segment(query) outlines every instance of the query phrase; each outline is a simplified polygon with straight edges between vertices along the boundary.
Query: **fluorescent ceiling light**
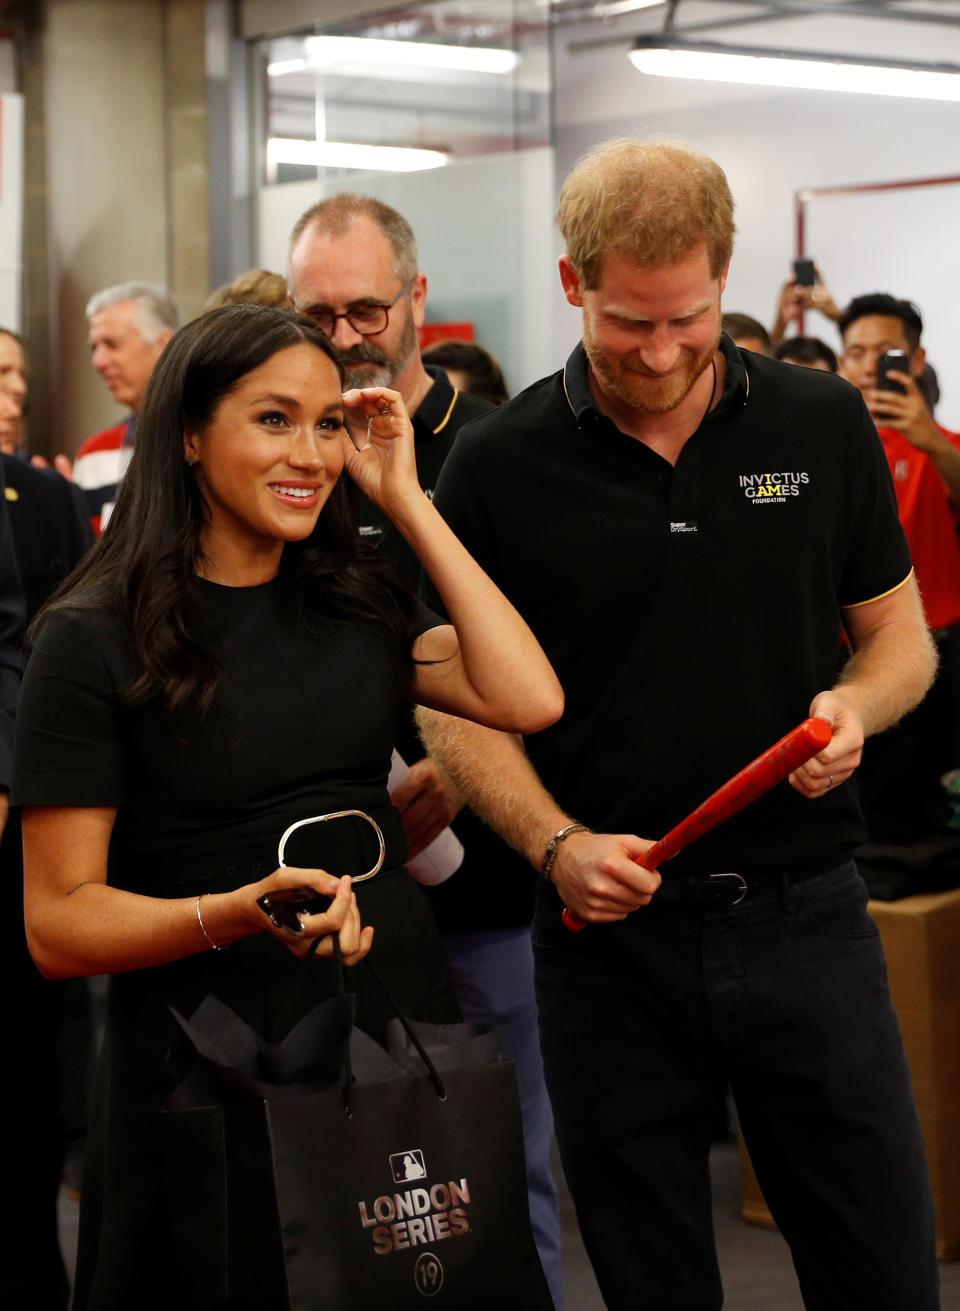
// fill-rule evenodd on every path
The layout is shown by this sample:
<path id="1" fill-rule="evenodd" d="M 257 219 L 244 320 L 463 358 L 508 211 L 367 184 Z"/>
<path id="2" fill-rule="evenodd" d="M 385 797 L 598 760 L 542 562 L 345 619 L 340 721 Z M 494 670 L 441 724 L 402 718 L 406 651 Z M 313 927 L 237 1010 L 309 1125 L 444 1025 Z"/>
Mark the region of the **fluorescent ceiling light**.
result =
<path id="1" fill-rule="evenodd" d="M 289 59 L 268 64 L 267 69 L 268 76 L 281 76 L 297 72 L 303 72 L 307 70 L 308 64 L 305 59 Z"/>
<path id="2" fill-rule="evenodd" d="M 440 167 L 448 163 L 448 156 L 442 152 L 428 149 L 405 148 L 334 142 L 322 142 L 299 139 L 274 137 L 267 140 L 267 159 L 270 164 L 286 163 L 306 166 L 356 169 L 366 171 L 385 171 L 410 172 Z"/>
<path id="3" fill-rule="evenodd" d="M 594 4 L 590 14 L 592 18 L 609 18 L 664 4 L 667 0 L 602 0 L 602 2 Z"/>
<path id="4" fill-rule="evenodd" d="M 826 91 L 839 91 L 922 99 L 960 101 L 960 64 L 914 64 L 898 61 L 874 61 L 851 56 L 836 56 L 811 52 L 728 46 L 717 43 L 688 41 L 668 35 L 638 38 L 628 56 L 638 70 L 650 75 L 754 85 Z"/>
<path id="5" fill-rule="evenodd" d="M 368 73 L 375 68 L 390 69 L 398 66 L 496 74 L 508 74 L 517 67 L 518 57 L 515 51 L 508 49 L 445 45 L 437 43 L 334 36 L 314 36 L 305 39 L 310 67 L 332 72 L 345 71 L 344 66 L 364 66 Z"/>

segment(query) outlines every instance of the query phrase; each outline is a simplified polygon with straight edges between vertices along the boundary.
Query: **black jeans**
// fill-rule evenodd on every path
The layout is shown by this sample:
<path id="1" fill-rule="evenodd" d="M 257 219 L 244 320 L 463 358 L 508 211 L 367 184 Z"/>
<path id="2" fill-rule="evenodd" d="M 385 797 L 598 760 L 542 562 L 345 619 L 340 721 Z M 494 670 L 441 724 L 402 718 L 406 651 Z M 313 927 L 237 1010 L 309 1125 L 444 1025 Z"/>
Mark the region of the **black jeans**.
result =
<path id="1" fill-rule="evenodd" d="M 620 923 L 572 933 L 561 927 L 556 893 L 544 886 L 534 924 L 542 1044 L 561 1151 L 585 1243 L 607 1306 L 614 1311 L 716 1311 L 723 1299 L 713 1239 L 708 1161 L 712 1096 L 718 1077 L 729 1080 L 761 1186 L 793 1254 L 806 1306 L 821 1311 L 934 1311 L 939 1304 L 933 1216 L 923 1146 L 896 1016 L 891 1007 L 878 931 L 865 910 L 866 891 L 852 863 L 802 879 L 766 875 L 737 906 L 697 905 L 696 899 L 661 897 Z"/>

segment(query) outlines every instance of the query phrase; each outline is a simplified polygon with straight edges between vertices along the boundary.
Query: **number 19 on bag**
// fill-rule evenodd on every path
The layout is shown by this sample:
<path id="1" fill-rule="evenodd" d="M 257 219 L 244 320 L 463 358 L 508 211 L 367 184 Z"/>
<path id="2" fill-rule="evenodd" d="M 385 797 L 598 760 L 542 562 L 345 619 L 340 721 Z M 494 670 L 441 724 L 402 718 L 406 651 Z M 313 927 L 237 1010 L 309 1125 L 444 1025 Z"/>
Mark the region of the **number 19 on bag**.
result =
<path id="1" fill-rule="evenodd" d="M 439 1292 L 443 1283 L 443 1270 L 438 1258 L 429 1252 L 421 1255 L 416 1262 L 414 1274 L 416 1287 L 424 1296 L 432 1296 Z"/>

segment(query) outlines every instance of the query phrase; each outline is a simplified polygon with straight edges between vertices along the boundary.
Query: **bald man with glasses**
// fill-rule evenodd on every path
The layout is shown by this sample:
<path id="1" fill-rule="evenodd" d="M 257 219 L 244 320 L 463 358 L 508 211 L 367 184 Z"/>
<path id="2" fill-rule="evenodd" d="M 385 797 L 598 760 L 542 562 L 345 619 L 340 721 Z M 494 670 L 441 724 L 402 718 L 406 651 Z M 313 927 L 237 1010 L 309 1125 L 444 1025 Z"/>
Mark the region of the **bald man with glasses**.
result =
<path id="1" fill-rule="evenodd" d="M 397 211 L 371 197 L 342 193 L 311 207 L 300 218 L 292 231 L 288 285 L 292 307 L 321 326 L 341 352 L 348 388 L 383 386 L 399 391 L 412 418 L 415 432 L 417 467 L 421 485 L 430 497 L 443 463 L 459 428 L 491 407 L 486 403 L 454 389 L 440 368 L 423 365 L 416 331 L 424 322 L 427 279 L 418 269 L 415 238 L 409 224 Z M 419 576 L 419 564 L 401 536 L 371 504 L 361 497 L 356 500 L 361 535 L 376 542 L 415 587 Z"/>
<path id="2" fill-rule="evenodd" d="M 539 1050 L 530 939 L 534 884 L 527 866 L 462 804 L 462 796 L 424 753 L 412 721 L 402 725 L 398 749 L 411 766 L 410 776 L 392 796 L 402 816 L 411 859 L 452 821 L 465 850 L 464 863 L 448 881 L 429 891 L 464 1016 L 496 1027 L 504 1054 L 515 1060 L 520 1088 L 533 1233 L 556 1307 L 561 1308 L 560 1227 L 549 1157 L 553 1126 Z M 348 388 L 386 386 L 399 391 L 413 420 L 418 480 L 430 498 L 459 428 L 493 408 L 487 401 L 455 390 L 441 368 L 422 363 L 416 330 L 424 321 L 427 280 L 418 269 L 415 238 L 408 222 L 396 210 L 370 197 L 341 193 L 310 208 L 296 223 L 291 238 L 288 284 L 291 306 L 323 329 L 342 353 Z M 358 494 L 354 500 L 360 534 L 377 544 L 416 589 L 420 566 L 404 540 L 375 507 Z"/>
<path id="3" fill-rule="evenodd" d="M 297 311 L 313 320 L 332 339 L 336 336 L 339 322 L 343 319 L 351 331 L 361 337 L 379 336 L 385 332 L 389 325 L 390 312 L 401 298 L 412 289 L 417 279 L 417 274 L 406 281 L 389 303 L 362 299 L 342 313 L 337 313 L 323 305 L 311 306 Z M 355 361 L 355 366 L 359 368 L 368 362 L 362 356 Z"/>

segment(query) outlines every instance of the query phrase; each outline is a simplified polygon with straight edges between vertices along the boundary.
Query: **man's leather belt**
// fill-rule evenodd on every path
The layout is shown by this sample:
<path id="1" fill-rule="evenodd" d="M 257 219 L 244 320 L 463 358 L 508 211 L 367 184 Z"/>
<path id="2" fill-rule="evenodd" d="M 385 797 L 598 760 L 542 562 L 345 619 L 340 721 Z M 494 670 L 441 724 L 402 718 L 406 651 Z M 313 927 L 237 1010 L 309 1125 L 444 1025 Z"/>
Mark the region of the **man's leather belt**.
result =
<path id="1" fill-rule="evenodd" d="M 654 896 L 654 902 L 685 905 L 702 908 L 732 907 L 748 899 L 776 891 L 784 885 L 791 886 L 828 872 L 833 866 L 787 871 L 744 873 L 728 872 L 683 876 L 666 876 Z"/>

